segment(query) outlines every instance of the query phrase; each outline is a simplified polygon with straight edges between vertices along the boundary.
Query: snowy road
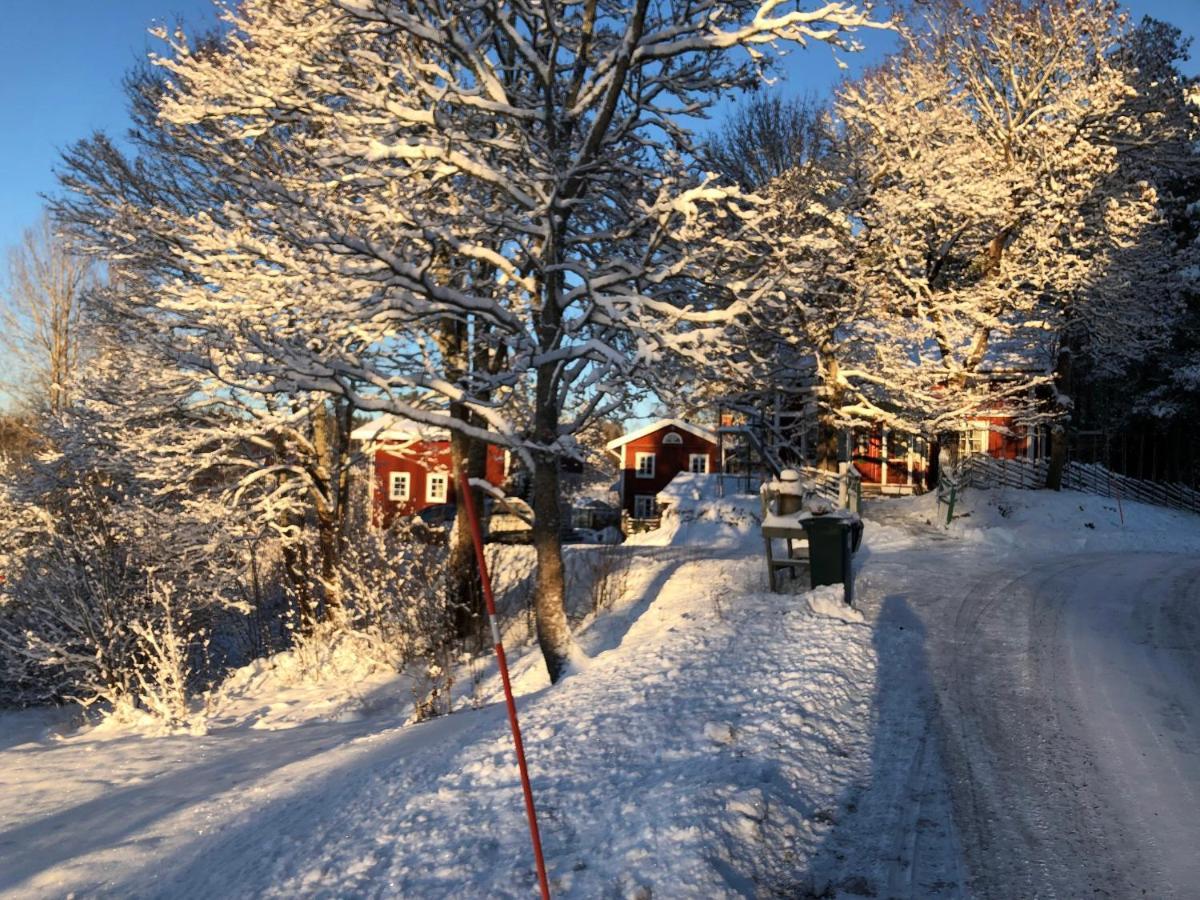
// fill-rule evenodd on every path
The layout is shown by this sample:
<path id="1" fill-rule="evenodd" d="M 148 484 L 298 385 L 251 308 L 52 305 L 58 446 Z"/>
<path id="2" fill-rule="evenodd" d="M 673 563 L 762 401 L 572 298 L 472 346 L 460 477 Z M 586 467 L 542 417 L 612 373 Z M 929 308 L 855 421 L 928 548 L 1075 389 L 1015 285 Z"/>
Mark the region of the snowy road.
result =
<path id="1" fill-rule="evenodd" d="M 955 548 L 915 570 L 908 561 L 881 559 L 899 590 L 889 601 L 908 604 L 924 624 L 929 668 L 938 701 L 935 728 L 941 732 L 973 895 L 988 897 L 1041 897 L 1114 896 L 1195 897 L 1200 889 L 1200 589 L 1200 563 L 1195 557 L 1152 553 L 1082 554 L 980 567 L 977 552 Z"/>
<path id="2" fill-rule="evenodd" d="M 919 501 L 880 508 L 858 561 L 861 614 L 844 612 L 838 595 L 767 594 L 754 522 L 730 506 L 656 544 L 626 546 L 633 561 L 623 599 L 578 636 L 592 663 L 550 689 L 533 652 L 513 658 L 554 894 L 570 897 L 1120 897 L 1197 897 L 1200 888 L 1200 519 L 1128 505 L 1065 494 L 971 494 L 962 525 L 947 534 Z M 294 698 L 280 687 L 246 695 L 265 715 L 212 720 L 204 736 L 144 737 L 118 731 L 49 736 L 41 711 L 0 715 L 0 897 L 58 897 L 529 896 L 534 883 L 503 708 L 496 704 L 407 728 L 398 683 L 383 682 L 343 716 L 340 705 L 308 718 L 287 713 Z"/>

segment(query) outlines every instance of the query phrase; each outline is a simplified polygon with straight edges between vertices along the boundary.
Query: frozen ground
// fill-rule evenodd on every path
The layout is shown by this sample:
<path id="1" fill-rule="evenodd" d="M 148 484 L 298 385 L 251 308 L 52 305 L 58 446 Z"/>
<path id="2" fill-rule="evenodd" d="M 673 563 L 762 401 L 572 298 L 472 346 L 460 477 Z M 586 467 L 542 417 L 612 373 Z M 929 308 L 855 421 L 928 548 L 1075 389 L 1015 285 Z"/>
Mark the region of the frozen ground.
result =
<path id="1" fill-rule="evenodd" d="M 532 653 L 518 659 L 516 681 L 555 895 L 580 897 L 865 896 L 1184 896 L 1197 882 L 1200 679 L 1200 560 L 1200 519 L 1132 505 L 1122 526 L 1115 504 L 1083 496 L 1011 493 L 968 495 L 949 531 L 939 527 L 931 499 L 882 502 L 871 511 L 858 586 L 860 612 L 840 610 L 832 593 L 768 595 L 752 504 L 724 504 L 696 520 L 687 514 L 621 548 L 633 562 L 625 597 L 580 634 L 591 665 L 550 689 Z M 0 715 L 0 894 L 15 896 L 531 896 L 535 888 L 503 709 L 497 704 L 408 727 L 407 685 L 385 680 L 355 686 L 353 703 L 274 690 L 263 671 L 242 676 L 238 712 L 215 715 L 204 735 L 147 737 L 112 728 L 71 735 L 47 712 Z M 480 695 L 493 702 L 494 686 L 486 678 Z"/>
<path id="2" fill-rule="evenodd" d="M 879 539 L 865 570 L 870 581 L 887 585 L 879 624 L 902 617 L 924 632 L 924 650 L 938 702 L 932 726 L 941 735 L 973 894 L 986 897 L 1196 897 L 1200 884 L 1200 558 L 1200 519 L 1184 514 L 1067 493 L 1058 496 L 1015 491 L 971 494 L 946 538 L 926 524 L 936 511 L 928 499 L 879 508 L 879 518 L 930 536 L 915 566 L 903 535 L 885 552 Z"/>

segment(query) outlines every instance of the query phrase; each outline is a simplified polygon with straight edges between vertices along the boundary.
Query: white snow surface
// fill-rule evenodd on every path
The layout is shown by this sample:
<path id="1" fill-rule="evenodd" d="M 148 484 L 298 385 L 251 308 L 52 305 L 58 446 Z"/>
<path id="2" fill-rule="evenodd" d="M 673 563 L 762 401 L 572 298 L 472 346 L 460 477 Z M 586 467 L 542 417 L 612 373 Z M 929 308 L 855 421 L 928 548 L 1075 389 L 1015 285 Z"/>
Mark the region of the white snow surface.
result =
<path id="1" fill-rule="evenodd" d="M 1168 896 L 1191 875 L 1192 805 L 1200 776 L 1195 667 L 1168 644 L 1172 625 L 1193 636 L 1199 565 L 1184 563 L 1200 543 L 1200 518 L 1155 508 L 1114 502 L 1065 492 L 967 491 L 946 530 L 931 496 L 870 504 L 853 610 L 841 605 L 841 587 L 766 593 L 757 497 L 717 499 L 700 489 L 668 510 L 662 529 L 635 536 L 618 549 L 632 564 L 623 598 L 577 628 L 581 664 L 552 688 L 517 616 L 506 631 L 553 893 L 561 897 L 1000 896 L 1010 887 L 1064 897 L 1114 884 Z M 330 664 L 323 679 L 307 684 L 283 657 L 237 672 L 213 706 L 205 734 L 144 735 L 127 724 L 73 732 L 66 714 L 42 710 L 0 714 L 0 895 L 17 897 L 534 896 L 536 887 L 514 756 L 493 667 L 475 674 L 477 707 L 414 726 L 407 680 Z M 505 548 L 496 575 L 511 586 L 528 576 L 528 548 Z"/>
<path id="2" fill-rule="evenodd" d="M 635 555 L 625 600 L 579 635 L 590 663 L 555 687 L 547 686 L 535 653 L 526 652 L 514 666 L 520 711 L 554 893 L 563 896 L 741 896 L 761 891 L 792 894 L 810 889 L 806 865 L 836 820 L 840 800 L 868 763 L 875 658 L 870 627 L 814 613 L 800 596 L 765 593 L 753 518 L 735 503 L 699 520 L 680 523 L 625 551 Z M 231 716 L 209 723 L 208 734 L 148 737 L 109 728 L 74 735 L 46 734 L 42 714 L 5 714 L 5 734 L 17 736 L 0 754 L 0 892 L 16 896 L 61 896 L 69 892 L 145 896 L 529 896 L 535 880 L 505 711 L 493 693 L 484 707 L 409 727 L 386 683 L 365 686 L 350 715 L 332 716 L 275 684 L 274 696 L 260 697 L 261 715 Z M 264 663 L 234 677 L 239 698 L 267 688 Z M 287 713 L 307 708 L 313 717 L 305 724 Z"/>

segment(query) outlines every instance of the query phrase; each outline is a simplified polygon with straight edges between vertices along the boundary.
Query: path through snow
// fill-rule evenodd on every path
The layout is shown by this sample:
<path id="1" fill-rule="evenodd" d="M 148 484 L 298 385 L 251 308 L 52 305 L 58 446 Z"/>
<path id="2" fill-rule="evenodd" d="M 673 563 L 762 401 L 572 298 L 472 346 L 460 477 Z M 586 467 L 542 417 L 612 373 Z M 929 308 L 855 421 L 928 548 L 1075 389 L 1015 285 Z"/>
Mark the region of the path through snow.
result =
<path id="1" fill-rule="evenodd" d="M 529 692 L 519 700 L 555 895 L 695 897 L 812 894 L 810 866 L 870 761 L 875 652 L 870 626 L 814 615 L 800 596 L 760 593 L 761 565 L 753 543 L 702 559 L 676 548 L 644 548 L 629 603 L 598 628 L 600 652 L 586 669 L 557 686 Z M 350 723 L 321 723 L 275 732 L 238 728 L 197 738 L 76 738 L 10 747 L 0 755 L 4 803 L 0 821 L 0 891 L 23 896 L 60 896 L 72 890 L 93 895 L 197 897 L 331 895 L 460 896 L 529 896 L 533 881 L 520 796 L 502 707 L 494 706 L 405 729 L 377 716 Z"/>
<path id="2" fill-rule="evenodd" d="M 1191 551 L 1200 532 L 1196 518 L 1134 505 L 1124 526 L 1114 503 L 1073 495 L 976 495 L 975 520 L 987 520 L 989 503 L 1004 519 L 1024 517 L 1028 525 L 1006 529 L 1003 541 L 987 541 L 987 528 L 963 535 L 967 542 L 938 541 L 916 557 L 903 541 L 872 556 L 869 579 L 888 585 L 882 607 L 920 627 L 938 704 L 933 723 L 944 745 L 973 894 L 985 897 L 1192 897 L 1200 884 L 1200 563 L 1191 552 L 1155 553 L 1150 547 Z M 1032 496 L 1045 505 L 1039 520 L 1030 507 Z"/>
<path id="3" fill-rule="evenodd" d="M 932 525 L 936 512 L 927 499 L 878 506 L 859 561 L 861 616 L 830 617 L 820 599 L 765 593 L 761 545 L 745 506 L 628 543 L 634 563 L 627 598 L 580 636 L 592 664 L 550 689 L 531 654 L 516 662 L 519 697 L 555 895 L 573 897 L 896 897 L 1141 895 L 1182 898 L 1199 882 L 1200 736 L 1200 561 L 1179 551 L 1200 547 L 1198 520 L 1129 504 L 1121 513 L 1106 501 L 1069 495 L 971 494 L 950 532 Z M 394 700 L 365 703 L 354 720 L 230 719 L 204 736 L 146 737 L 120 733 L 47 736 L 43 713 L 0 716 L 0 895 L 26 897 L 91 896 L 532 896 L 534 886 L 518 784 L 502 707 L 496 704 L 407 728 Z"/>

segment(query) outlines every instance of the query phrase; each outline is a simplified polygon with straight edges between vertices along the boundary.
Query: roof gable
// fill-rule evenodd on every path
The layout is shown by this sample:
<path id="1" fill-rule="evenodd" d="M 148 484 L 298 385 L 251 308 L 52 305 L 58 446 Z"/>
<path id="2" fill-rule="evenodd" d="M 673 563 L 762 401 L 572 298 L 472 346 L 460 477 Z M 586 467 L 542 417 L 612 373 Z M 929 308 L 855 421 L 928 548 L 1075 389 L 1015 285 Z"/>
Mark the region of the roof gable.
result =
<path id="1" fill-rule="evenodd" d="M 351 440 L 369 442 L 445 441 L 449 439 L 449 432 L 443 429 L 424 425 L 388 414 L 385 414 L 358 427 L 351 432 Z"/>
<path id="2" fill-rule="evenodd" d="M 608 442 L 605 447 L 609 450 L 615 450 L 632 441 L 670 427 L 687 432 L 702 439 L 714 444 L 718 442 L 717 434 L 709 429 L 689 423 L 679 419 L 662 419 Z"/>

